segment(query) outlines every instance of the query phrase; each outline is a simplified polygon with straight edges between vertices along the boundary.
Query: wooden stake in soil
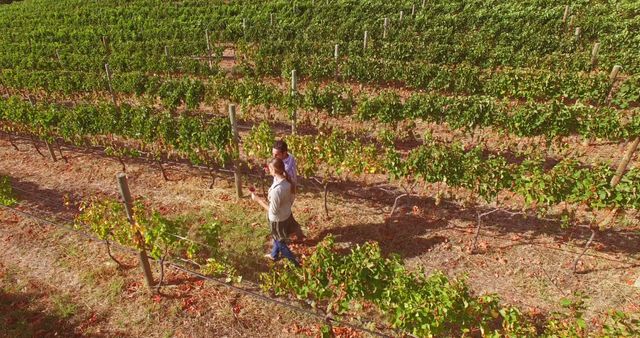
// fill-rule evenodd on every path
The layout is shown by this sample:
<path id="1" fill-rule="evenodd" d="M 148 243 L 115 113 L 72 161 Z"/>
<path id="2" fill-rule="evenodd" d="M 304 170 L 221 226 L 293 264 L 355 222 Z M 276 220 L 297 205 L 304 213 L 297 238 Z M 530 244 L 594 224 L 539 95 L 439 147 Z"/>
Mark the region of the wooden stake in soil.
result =
<path id="1" fill-rule="evenodd" d="M 591 68 L 593 69 L 596 67 L 598 59 L 598 55 L 600 48 L 600 44 L 599 42 L 595 42 L 593 48 L 592 47 L 591 58 Z"/>
<path id="2" fill-rule="evenodd" d="M 566 23 L 567 19 L 567 18 L 571 13 L 570 6 L 568 5 L 565 6 L 563 17 L 562 20 L 563 23 Z"/>
<path id="3" fill-rule="evenodd" d="M 291 71 L 291 96 L 294 97 L 297 95 L 297 76 L 296 71 L 295 69 Z M 297 111 L 295 107 L 292 107 L 293 110 L 291 114 L 292 124 L 291 128 L 291 132 L 292 134 L 296 134 L 297 125 Z"/>
<path id="4" fill-rule="evenodd" d="M 574 35 L 574 39 L 575 37 L 576 43 L 579 39 L 581 34 L 581 29 L 580 27 L 576 27 L 575 30 Z"/>
<path id="5" fill-rule="evenodd" d="M 634 141 L 632 142 L 627 150 L 623 156 L 617 168 L 616 173 L 612 179 L 610 183 L 612 187 L 615 187 L 620 181 L 625 172 L 628 165 L 632 158 L 640 143 L 640 137 L 636 137 Z"/>
<path id="6" fill-rule="evenodd" d="M 171 59 L 169 53 L 168 46 L 165 45 L 164 47 L 164 51 L 166 63 L 167 64 L 166 75 L 168 79 L 170 76 L 170 65 Z"/>
<path id="7" fill-rule="evenodd" d="M 619 73 L 622 67 L 619 65 L 615 65 L 612 69 L 611 74 L 610 72 L 609 82 L 610 86 L 612 86 L 616 80 Z"/>
<path id="8" fill-rule="evenodd" d="M 235 154 L 239 157 L 239 135 L 237 125 L 236 112 L 236 108 L 235 104 L 230 104 L 228 110 L 229 108 L 229 116 L 232 128 L 233 139 L 232 142 Z M 233 165 L 234 163 L 234 178 L 237 198 L 239 199 L 242 198 L 242 187 L 241 178 L 240 167 L 238 159 L 235 159 Z"/>
<path id="9" fill-rule="evenodd" d="M 615 83 L 620 72 L 622 67 L 619 65 L 615 65 L 612 70 L 610 74 L 609 81 L 609 90 L 606 95 L 605 100 L 605 101 L 609 101 L 609 100 L 613 94 L 614 86 Z"/>
<path id="10" fill-rule="evenodd" d="M 105 69 L 107 77 L 108 84 L 108 88 L 111 95 L 112 101 L 117 111 L 119 111 L 119 107 L 117 102 L 115 93 L 112 86 L 112 76 L 110 68 L 108 63 L 106 64 L 105 65 Z"/>
<path id="11" fill-rule="evenodd" d="M 365 50 L 367 49 L 368 41 L 368 31 L 364 31 L 363 48 Z"/>
<path id="12" fill-rule="evenodd" d="M 270 25 L 273 26 L 274 22 L 273 17 L 273 13 L 270 13 Z"/>
<path id="13" fill-rule="evenodd" d="M 411 16 L 414 17 L 415 15 L 415 4 L 413 4 L 412 7 Z"/>
<path id="14" fill-rule="evenodd" d="M 383 39 L 386 39 L 387 37 L 388 20 L 388 18 L 386 17 L 384 18 L 383 29 Z"/>
<path id="15" fill-rule="evenodd" d="M 61 68 L 64 68 L 64 66 L 61 59 L 58 49 L 56 49 L 55 52 L 57 60 L 60 65 Z"/>
<path id="16" fill-rule="evenodd" d="M 399 14 L 399 21 L 402 21 L 403 19 L 403 11 L 401 10 Z"/>
<path id="17" fill-rule="evenodd" d="M 640 142 L 640 137 L 636 137 L 636 139 L 631 143 L 629 148 L 624 155 L 619 164 L 615 175 L 610 182 L 611 189 L 615 188 L 619 183 L 624 174 L 629 163 Z M 576 273 L 578 263 L 587 250 L 599 231 L 600 228 L 603 228 L 613 221 L 619 209 L 615 208 L 609 212 L 607 217 L 601 222 L 599 226 L 595 225 L 590 226 L 591 231 L 591 235 L 586 244 L 583 250 L 576 258 L 573 265 L 573 272 Z"/>
<path id="18" fill-rule="evenodd" d="M 335 44 L 334 49 L 334 54 L 335 68 L 335 72 L 334 76 L 336 82 L 337 81 L 339 80 L 340 69 L 339 71 L 340 66 L 338 62 L 339 54 L 339 45 L 337 44 Z"/>
<path id="19" fill-rule="evenodd" d="M 568 28 L 571 29 L 573 27 L 574 23 L 575 16 L 573 15 L 571 15 L 569 19 Z"/>
<path id="20" fill-rule="evenodd" d="M 108 36 L 104 35 L 106 36 L 102 36 L 102 42 L 105 49 L 106 54 L 110 54 L 111 52 L 111 50 Z"/>
<path id="21" fill-rule="evenodd" d="M 212 53 L 212 49 L 210 39 L 209 30 L 206 30 L 205 33 L 206 42 L 207 46 L 208 64 L 209 68 L 212 69 L 213 67 Z"/>
<path id="22" fill-rule="evenodd" d="M 135 239 L 139 248 L 138 255 L 140 266 L 143 272 L 146 283 L 150 291 L 153 292 L 154 283 L 152 274 L 147 254 L 146 252 L 144 240 L 140 231 L 136 228 L 135 235 Z M 137 227 L 133 216 L 132 208 L 133 204 L 127 181 L 127 176 L 123 173 L 118 173 L 117 178 L 120 193 L 123 199 L 126 213 L 128 220 L 132 227 Z"/>

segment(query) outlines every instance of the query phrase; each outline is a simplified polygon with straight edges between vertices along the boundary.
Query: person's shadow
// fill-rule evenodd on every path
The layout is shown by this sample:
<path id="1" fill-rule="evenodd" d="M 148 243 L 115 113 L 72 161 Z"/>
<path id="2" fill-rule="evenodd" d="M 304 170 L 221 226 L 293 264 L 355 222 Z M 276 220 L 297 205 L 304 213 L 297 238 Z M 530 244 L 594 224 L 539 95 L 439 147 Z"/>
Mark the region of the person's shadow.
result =
<path id="1" fill-rule="evenodd" d="M 394 253 L 406 258 L 417 257 L 429 251 L 437 245 L 448 241 L 448 238 L 438 234 L 438 230 L 446 229 L 447 221 L 442 219 L 432 219 L 424 215 L 427 210 L 422 209 L 415 212 L 406 208 L 399 208 L 394 216 L 378 223 L 359 223 L 337 228 L 323 230 L 310 241 L 315 244 L 329 235 L 334 236 L 336 245 L 349 247 L 358 244 L 363 244 L 370 241 L 378 242 L 385 255 Z"/>

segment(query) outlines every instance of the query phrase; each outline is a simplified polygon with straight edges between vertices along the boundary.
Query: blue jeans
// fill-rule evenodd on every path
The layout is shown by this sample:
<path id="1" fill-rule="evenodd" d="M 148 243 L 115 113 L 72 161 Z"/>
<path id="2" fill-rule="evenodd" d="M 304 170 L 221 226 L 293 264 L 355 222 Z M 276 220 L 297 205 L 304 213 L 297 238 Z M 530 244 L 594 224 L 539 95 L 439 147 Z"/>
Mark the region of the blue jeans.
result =
<path id="1" fill-rule="evenodd" d="M 274 239 L 273 240 L 273 246 L 271 254 L 271 257 L 275 260 L 276 260 L 280 259 L 279 255 L 282 254 L 282 256 L 290 260 L 295 266 L 299 266 L 299 264 L 285 242 Z"/>

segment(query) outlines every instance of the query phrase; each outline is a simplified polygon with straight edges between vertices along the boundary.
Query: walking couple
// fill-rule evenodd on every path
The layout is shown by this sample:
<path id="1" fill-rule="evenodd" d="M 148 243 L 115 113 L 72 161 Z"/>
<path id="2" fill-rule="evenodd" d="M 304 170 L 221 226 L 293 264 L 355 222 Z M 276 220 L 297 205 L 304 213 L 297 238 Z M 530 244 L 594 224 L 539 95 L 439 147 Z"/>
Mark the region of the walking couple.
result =
<path id="1" fill-rule="evenodd" d="M 300 224 L 295 219 L 292 213 L 292 205 L 294 201 L 296 192 L 297 174 L 296 162 L 294 156 L 289 154 L 287 144 L 283 140 L 275 141 L 272 151 L 273 157 L 268 166 L 269 174 L 274 177 L 272 185 L 269 189 L 267 199 L 266 200 L 252 192 L 250 197 L 259 204 L 267 211 L 271 234 L 273 241 L 273 247 L 271 253 L 264 256 L 274 261 L 280 260 L 281 256 L 291 260 L 296 266 L 300 265 L 287 245 L 288 237 L 293 234 L 299 240 L 303 240 L 305 236 L 302 232 Z"/>

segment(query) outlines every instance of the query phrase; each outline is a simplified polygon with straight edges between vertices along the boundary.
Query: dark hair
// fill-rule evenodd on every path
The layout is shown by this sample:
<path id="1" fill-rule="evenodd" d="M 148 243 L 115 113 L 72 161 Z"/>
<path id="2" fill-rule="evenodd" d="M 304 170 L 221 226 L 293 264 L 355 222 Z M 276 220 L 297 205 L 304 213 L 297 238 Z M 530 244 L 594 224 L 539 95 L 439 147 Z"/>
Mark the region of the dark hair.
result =
<path id="1" fill-rule="evenodd" d="M 281 152 L 288 152 L 288 147 L 285 141 L 283 140 L 278 140 L 274 143 L 273 148 Z"/>
<path id="2" fill-rule="evenodd" d="M 270 165 L 272 165 L 276 174 L 284 176 L 286 181 L 290 184 L 291 188 L 291 193 L 295 194 L 295 186 L 291 180 L 291 179 L 285 169 L 285 167 L 284 163 L 281 159 L 277 158 L 272 158 L 271 162 L 270 160 Z"/>

